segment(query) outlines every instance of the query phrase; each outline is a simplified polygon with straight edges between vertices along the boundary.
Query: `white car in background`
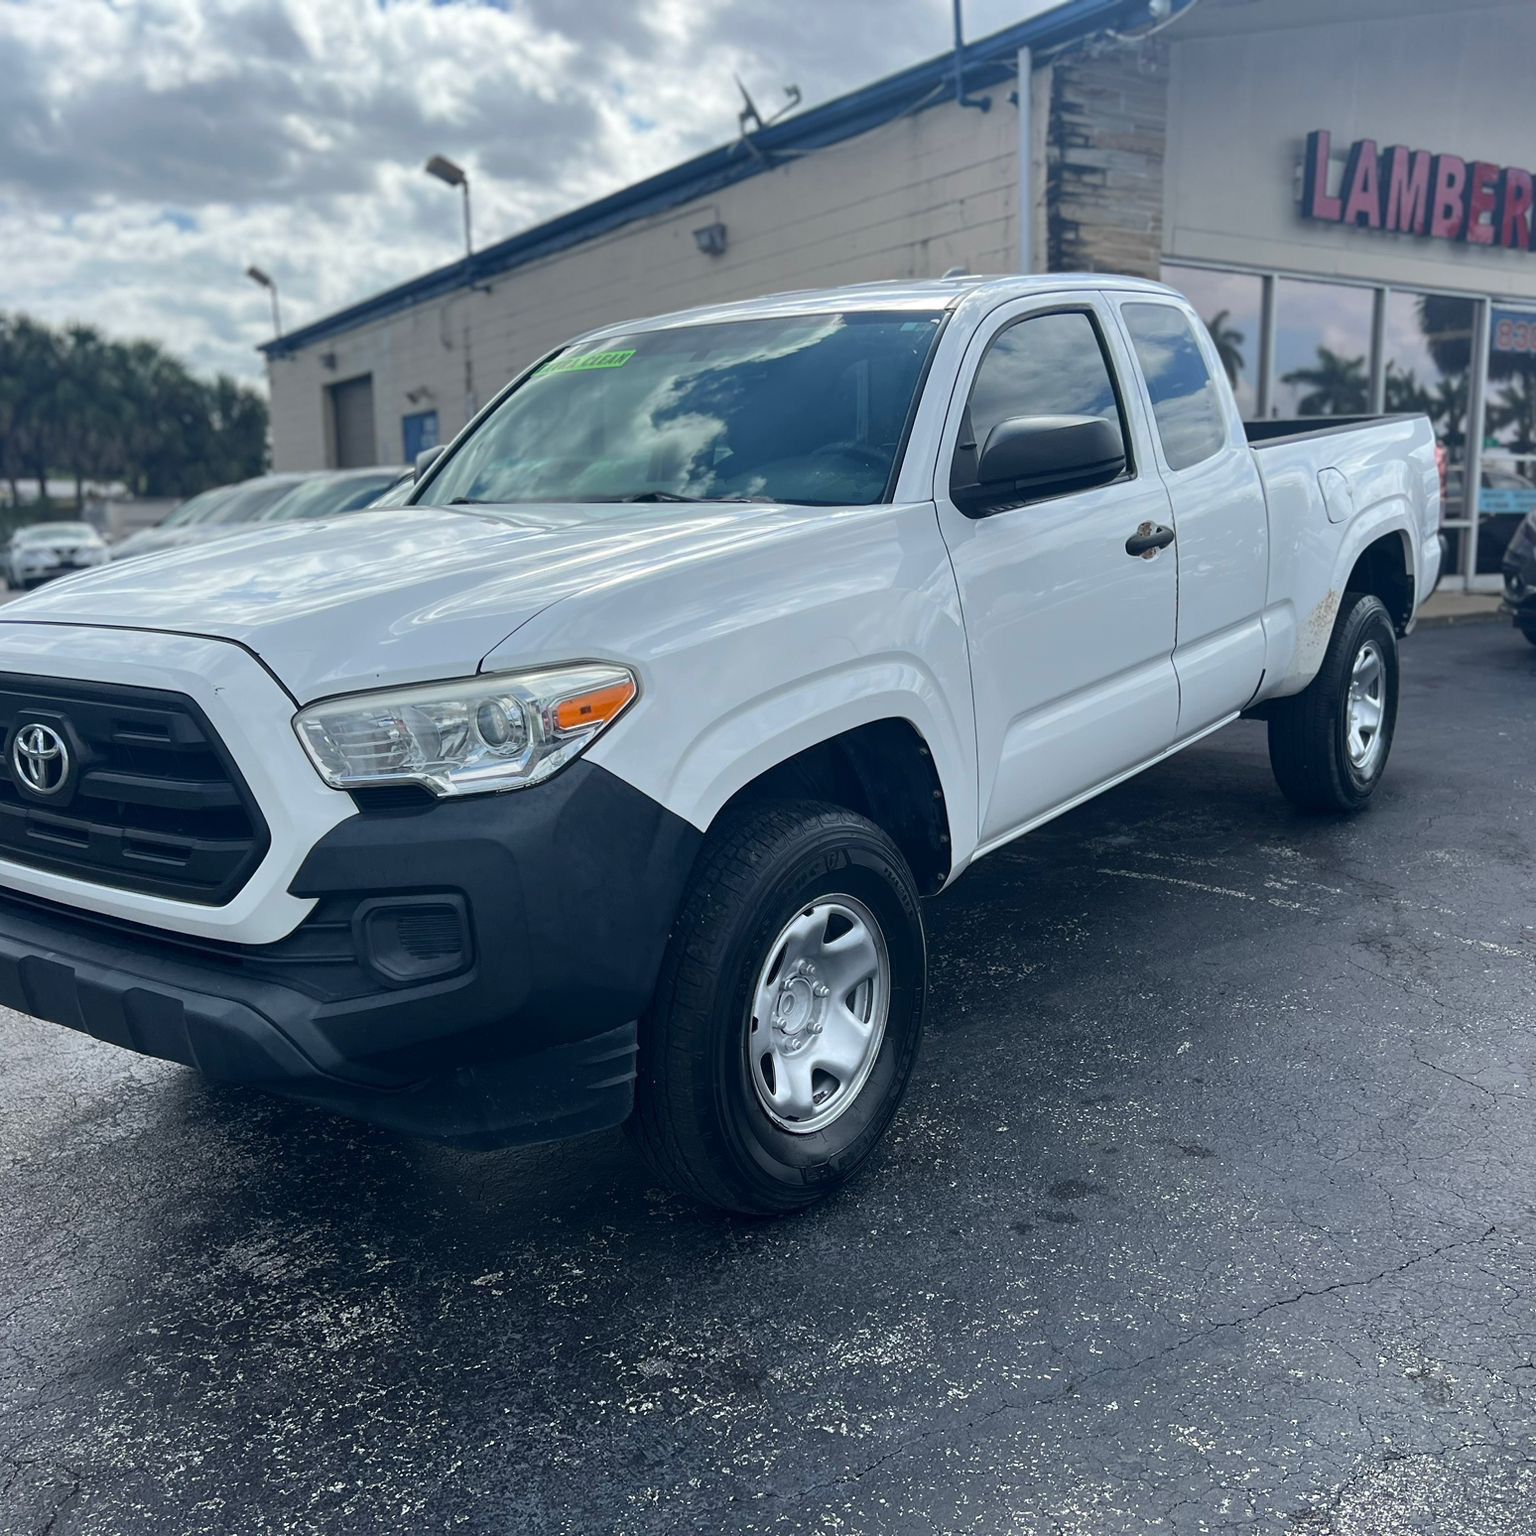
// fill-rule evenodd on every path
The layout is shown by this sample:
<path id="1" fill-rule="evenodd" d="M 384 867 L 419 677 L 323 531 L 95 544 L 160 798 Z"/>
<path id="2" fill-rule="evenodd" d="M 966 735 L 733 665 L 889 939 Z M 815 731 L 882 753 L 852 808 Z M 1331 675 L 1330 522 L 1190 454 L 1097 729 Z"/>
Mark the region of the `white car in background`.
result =
<path id="1" fill-rule="evenodd" d="M 91 525 L 81 522 L 52 522 L 21 528 L 13 535 L 4 551 L 4 573 L 8 588 L 23 590 L 59 575 L 104 564 L 109 560 L 107 544 Z"/>

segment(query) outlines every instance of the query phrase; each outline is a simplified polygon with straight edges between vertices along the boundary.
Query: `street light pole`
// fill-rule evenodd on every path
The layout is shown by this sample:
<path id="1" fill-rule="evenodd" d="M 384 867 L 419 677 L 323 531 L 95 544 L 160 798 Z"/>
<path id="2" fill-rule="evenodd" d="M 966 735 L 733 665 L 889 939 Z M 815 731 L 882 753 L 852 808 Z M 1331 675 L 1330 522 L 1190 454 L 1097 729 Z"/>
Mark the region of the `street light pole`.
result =
<path id="1" fill-rule="evenodd" d="M 246 276 L 269 292 L 272 310 L 274 338 L 280 337 L 282 333 L 280 315 L 279 297 L 276 283 L 266 272 L 251 264 L 246 271 Z"/>
<path id="2" fill-rule="evenodd" d="M 470 190 L 468 174 L 460 167 L 442 155 L 433 155 L 427 162 L 424 168 L 428 174 L 452 187 L 457 187 L 462 190 L 464 221 L 466 262 L 473 256 Z"/>

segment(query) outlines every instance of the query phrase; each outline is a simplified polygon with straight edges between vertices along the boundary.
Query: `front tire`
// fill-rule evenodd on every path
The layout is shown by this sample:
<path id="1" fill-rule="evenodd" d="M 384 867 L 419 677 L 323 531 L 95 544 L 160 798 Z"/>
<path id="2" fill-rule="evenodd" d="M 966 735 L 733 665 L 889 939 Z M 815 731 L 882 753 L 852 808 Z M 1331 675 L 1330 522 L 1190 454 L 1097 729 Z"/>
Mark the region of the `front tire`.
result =
<path id="1" fill-rule="evenodd" d="M 849 810 L 820 802 L 784 802 L 745 808 L 729 815 L 705 842 L 672 934 L 652 1007 L 642 1024 L 633 1134 L 651 1166 L 664 1180 L 705 1204 L 745 1214 L 774 1215 L 804 1207 L 831 1193 L 864 1166 L 890 1124 L 913 1070 L 921 1032 L 926 982 L 925 938 L 917 888 L 902 854 L 880 828 Z"/>
<path id="2" fill-rule="evenodd" d="M 1516 626 L 1527 642 L 1536 647 L 1536 624 L 1530 624 L 1522 623 Z"/>
<path id="3" fill-rule="evenodd" d="M 1366 805 L 1385 768 L 1394 735 L 1399 681 L 1397 635 L 1383 602 L 1372 594 L 1346 593 L 1317 676 L 1302 693 L 1273 702 L 1267 721 L 1271 764 L 1282 794 L 1300 809 L 1317 812 L 1354 812 Z"/>

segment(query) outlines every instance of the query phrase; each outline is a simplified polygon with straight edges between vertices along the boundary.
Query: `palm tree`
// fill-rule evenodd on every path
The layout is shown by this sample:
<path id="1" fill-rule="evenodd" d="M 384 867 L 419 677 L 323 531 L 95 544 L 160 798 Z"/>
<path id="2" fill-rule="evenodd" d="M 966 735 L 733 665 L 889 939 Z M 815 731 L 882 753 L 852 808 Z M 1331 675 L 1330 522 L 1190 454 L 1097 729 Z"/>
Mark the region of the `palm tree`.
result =
<path id="1" fill-rule="evenodd" d="M 35 477 L 45 506 L 49 473 L 69 472 L 74 478 L 76 505 L 82 505 L 87 480 L 119 477 L 139 495 L 184 495 L 259 473 L 266 466 L 267 407 L 259 392 L 226 376 L 204 383 L 153 341 L 111 341 L 89 326 L 73 325 L 58 331 L 22 315 L 0 316 L 0 475 L 9 482 L 13 504 L 20 504 L 20 480 Z"/>
<path id="2" fill-rule="evenodd" d="M 1462 444 L 1465 438 L 1467 403 L 1467 379 L 1464 373 L 1444 375 L 1438 380 L 1430 398 L 1429 412 L 1438 439 L 1452 452 Z"/>
<path id="3" fill-rule="evenodd" d="M 1217 349 L 1220 360 L 1230 384 L 1235 388 L 1245 366 L 1245 361 L 1241 348 L 1245 341 L 1245 333 L 1230 325 L 1230 311 L 1224 307 L 1205 322 Z"/>
<path id="4" fill-rule="evenodd" d="M 1346 357 L 1320 344 L 1317 349 L 1317 362 L 1311 366 L 1292 370 L 1282 376 L 1281 382 L 1308 391 L 1298 400 L 1297 409 L 1300 415 L 1346 415 L 1364 413 L 1368 403 L 1368 385 L 1365 356 Z"/>
<path id="5" fill-rule="evenodd" d="M 1501 390 L 1496 401 L 1490 402 L 1487 409 L 1488 425 L 1491 431 L 1511 433 L 1507 446 L 1522 454 L 1536 450 L 1536 376 L 1528 365 L 1511 374 L 1510 381 Z"/>
<path id="6" fill-rule="evenodd" d="M 1400 369 L 1390 360 L 1386 366 L 1384 385 L 1384 400 L 1386 411 L 1393 413 L 1413 413 L 1432 414 L 1432 397 L 1429 390 L 1419 382 L 1413 369 Z"/>

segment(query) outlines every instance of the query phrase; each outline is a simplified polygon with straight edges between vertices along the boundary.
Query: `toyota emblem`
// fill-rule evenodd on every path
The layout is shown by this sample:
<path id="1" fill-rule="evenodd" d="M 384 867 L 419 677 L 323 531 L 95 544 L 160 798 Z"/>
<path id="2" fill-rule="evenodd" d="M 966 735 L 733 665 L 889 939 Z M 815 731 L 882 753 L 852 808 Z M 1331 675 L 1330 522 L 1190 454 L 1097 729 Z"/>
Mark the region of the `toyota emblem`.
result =
<path id="1" fill-rule="evenodd" d="M 40 723 L 30 723 L 18 729 L 13 740 L 11 752 L 11 761 L 19 780 L 26 788 L 39 795 L 53 795 L 63 789 L 68 781 L 71 763 L 69 749 L 62 735 L 51 727 Z"/>

